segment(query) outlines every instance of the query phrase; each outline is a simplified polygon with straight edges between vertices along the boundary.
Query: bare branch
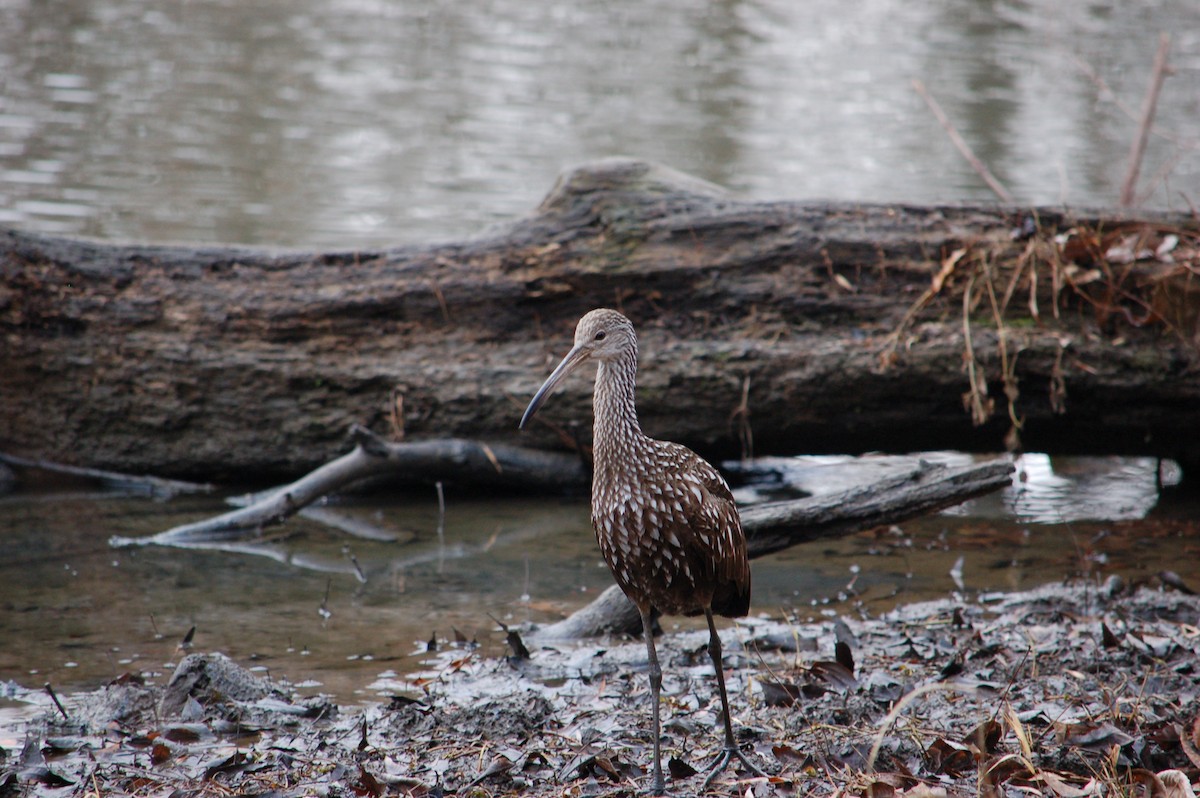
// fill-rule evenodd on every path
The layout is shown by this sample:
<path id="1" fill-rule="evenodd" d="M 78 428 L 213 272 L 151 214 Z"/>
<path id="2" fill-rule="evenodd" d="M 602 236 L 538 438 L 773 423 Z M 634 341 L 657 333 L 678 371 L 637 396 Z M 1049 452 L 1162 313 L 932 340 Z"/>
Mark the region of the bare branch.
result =
<path id="1" fill-rule="evenodd" d="M 993 192 L 1004 202 L 1012 204 L 1015 200 L 1011 194 L 999 180 L 994 176 L 983 162 L 977 157 L 946 115 L 935 99 L 930 95 L 921 81 L 914 79 L 913 86 L 924 100 L 939 122 L 947 133 L 952 142 L 962 155 Z"/>
<path id="2" fill-rule="evenodd" d="M 135 545 L 199 545 L 251 538 L 264 527 L 281 521 L 322 497 L 368 478 L 381 476 L 425 482 L 440 479 L 452 479 L 487 485 L 563 490 L 586 487 L 590 475 L 582 462 L 573 455 L 496 445 L 461 439 L 442 439 L 409 443 L 390 443 L 357 426 L 351 432 L 357 444 L 352 451 L 316 469 L 295 482 L 267 492 L 248 505 L 210 519 L 182 525 L 145 538 L 113 537 L 109 544 L 119 547 Z"/>
<path id="3" fill-rule="evenodd" d="M 1121 207 L 1131 207 L 1135 202 L 1137 180 L 1156 109 L 1163 82 L 1170 71 L 1167 61 L 1170 44 L 1169 36 L 1165 33 L 1160 35 L 1159 44 L 1155 57 L 1151 82 L 1142 106 L 1138 131 L 1131 145 L 1129 163 L 1121 191 L 1120 202 Z"/>

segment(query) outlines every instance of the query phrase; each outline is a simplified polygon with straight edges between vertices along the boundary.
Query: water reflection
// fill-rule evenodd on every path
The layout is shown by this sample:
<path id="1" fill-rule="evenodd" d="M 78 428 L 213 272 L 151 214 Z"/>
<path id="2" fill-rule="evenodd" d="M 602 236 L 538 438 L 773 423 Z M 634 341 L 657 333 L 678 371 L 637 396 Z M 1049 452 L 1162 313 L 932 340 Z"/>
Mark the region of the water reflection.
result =
<path id="1" fill-rule="evenodd" d="M 321 247 L 374 246 L 468 234 L 533 207 L 564 165 L 616 153 L 654 159 L 760 198 L 803 197 L 926 202 L 993 198 L 972 170 L 963 163 L 910 86 L 922 79 L 979 154 L 1024 202 L 1113 203 L 1135 124 L 1116 105 L 1139 106 L 1159 31 L 1173 33 L 1175 75 L 1166 82 L 1144 175 L 1168 164 L 1170 181 L 1147 179 L 1151 203 L 1185 208 L 1178 192 L 1200 196 L 1200 159 L 1193 122 L 1198 112 L 1200 6 L 1188 0 L 1096 6 L 1083 0 L 1031 3 L 1002 0 L 951 6 L 932 2 L 733 0 L 697 5 L 664 0 L 555 4 L 492 0 L 431 4 L 362 0 L 156 3 L 148 0 L 51 0 L 0 4 L 0 223 L 38 230 L 135 239 L 221 241 Z M 1112 89 L 1102 92 L 1075 61 L 1091 64 Z"/>
<path id="2" fill-rule="evenodd" d="M 947 510 L 946 514 L 978 518 L 1011 518 L 1019 523 L 1060 524 L 1085 520 L 1112 521 L 1145 518 L 1158 504 L 1162 489 L 1178 485 L 1183 474 L 1176 463 L 1147 457 L 1074 457 L 1056 458 L 1040 453 L 1026 453 L 1015 459 L 1016 477 L 1011 487 Z M 734 492 L 742 503 L 840 491 L 908 471 L 913 465 L 913 457 L 898 455 L 867 455 L 859 457 L 823 455 L 786 458 L 759 458 L 746 469 L 747 483 Z M 930 462 L 961 466 L 985 457 L 948 451 L 923 453 L 920 458 Z M 725 468 L 742 472 L 740 464 L 728 463 Z"/>
<path id="3" fill-rule="evenodd" d="M 1084 520 L 1127 520 L 1145 518 L 1157 505 L 1161 488 L 1177 485 L 1182 475 L 1177 465 L 1170 461 L 1161 462 L 1155 458 L 1054 458 L 1041 454 L 1023 456 L 1018 463 L 1022 475 L 1021 482 L 1006 495 L 1008 507 L 1017 518 L 1036 523 L 1062 523 Z"/>
<path id="4" fill-rule="evenodd" d="M 4 612 L 0 613 L 0 640 L 22 640 L 22 646 L 0 646 L 0 680 L 39 686 L 46 680 L 63 689 L 109 679 L 127 669 L 161 673 L 179 656 L 175 646 L 190 626 L 197 626 L 195 645 L 271 667 L 278 663 L 313 676 L 332 691 L 350 696 L 364 684 L 353 661 L 405 662 L 416 642 L 458 631 L 485 640 L 494 626 L 487 614 L 519 622 L 555 619 L 608 585 L 590 531 L 586 506 L 548 501 L 477 502 L 451 497 L 444 534 L 439 537 L 436 499 L 362 503 L 337 509 L 397 533 L 392 541 L 355 539 L 303 518 L 289 523 L 260 541 L 223 550 L 110 549 L 105 541 L 114 533 L 142 535 L 221 511 L 219 500 L 191 497 L 164 503 L 107 495 L 37 494 L 0 499 L 0 576 L 6 583 Z"/>
<path id="5" fill-rule="evenodd" d="M 295 518 L 260 540 L 225 550 L 109 549 L 111 535 L 146 535 L 223 511 L 219 498 L 190 496 L 164 502 L 104 493 L 22 493 L 0 499 L 0 578 L 5 586 L 0 611 L 0 639 L 22 645 L 0 645 L 0 685 L 37 690 L 47 680 L 63 691 L 96 685 L 130 669 L 162 678 L 180 655 L 175 646 L 192 625 L 197 649 L 218 651 L 350 701 L 372 698 L 370 685 L 383 670 L 403 674 L 417 668 L 430 637 L 479 639 L 488 654 L 501 654 L 504 642 L 490 616 L 512 623 L 553 621 L 578 608 L 612 583 L 592 536 L 586 500 L 478 500 L 449 494 L 443 520 L 432 490 L 428 496 L 358 499 L 323 508 L 321 518 Z M 1019 463 L 1025 476 L 1004 492 L 892 528 L 801 546 L 754 562 L 754 613 L 882 612 L 898 602 L 999 589 L 1027 588 L 1066 577 L 1096 579 L 1115 573 L 1131 580 L 1151 579 L 1162 570 L 1176 570 L 1184 582 L 1200 588 L 1200 544 L 1197 507 L 1155 506 L 1156 463 L 1144 459 L 1027 457 Z M 737 490 L 745 502 L 804 492 L 829 492 L 873 481 L 912 464 L 911 458 L 809 457 L 756 461 L 757 481 Z M 929 459 L 961 462 L 971 456 L 949 452 L 924 455 Z M 347 536 L 346 528 L 372 530 L 372 539 Z M 689 627 L 686 619 L 666 619 L 667 628 Z M 1179 476 L 1167 468 L 1164 483 Z"/>

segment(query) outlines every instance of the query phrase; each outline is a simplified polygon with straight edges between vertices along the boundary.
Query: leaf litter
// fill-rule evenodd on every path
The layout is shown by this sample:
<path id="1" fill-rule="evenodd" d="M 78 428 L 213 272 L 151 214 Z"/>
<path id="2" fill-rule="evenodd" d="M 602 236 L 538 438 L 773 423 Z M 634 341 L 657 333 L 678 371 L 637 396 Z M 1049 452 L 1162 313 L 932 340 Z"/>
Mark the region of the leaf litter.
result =
<path id="1" fill-rule="evenodd" d="M 746 778 L 729 770 L 705 794 L 748 796 L 1045 796 L 1071 798 L 1130 794 L 1190 798 L 1200 767 L 1200 598 L 1170 588 L 1128 587 L 1112 581 L 912 605 L 875 617 L 849 615 L 815 624 L 751 618 L 724 632 L 727 675 L 739 743 L 772 778 Z M 640 640 L 545 644 L 524 628 L 524 657 L 485 658 L 463 643 L 441 645 L 389 704 L 341 708 L 323 696 L 302 698 L 216 654 L 189 654 L 164 688 L 127 675 L 95 691 L 63 697 L 66 717 L 52 707 L 26 724 L 23 750 L 0 760 L 0 795 L 291 796 L 631 796 L 646 785 L 651 747 L 645 649 Z M 720 751 L 719 706 L 700 631 L 667 635 L 659 646 L 664 670 L 664 753 L 673 795 L 699 795 L 706 767 Z"/>

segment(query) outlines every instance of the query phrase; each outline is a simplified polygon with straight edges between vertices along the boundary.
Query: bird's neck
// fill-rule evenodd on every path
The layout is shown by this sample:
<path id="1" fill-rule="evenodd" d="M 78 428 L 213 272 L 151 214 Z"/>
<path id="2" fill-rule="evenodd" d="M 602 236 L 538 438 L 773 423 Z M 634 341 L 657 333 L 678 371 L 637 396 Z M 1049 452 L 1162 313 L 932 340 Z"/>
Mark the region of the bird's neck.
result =
<path id="1" fill-rule="evenodd" d="M 623 466 L 637 461 L 637 453 L 646 445 L 647 439 L 640 429 L 635 406 L 635 389 L 637 365 L 637 355 L 635 350 L 626 357 L 611 361 L 599 362 L 593 402 L 594 410 L 593 452 L 596 471 L 622 471 Z"/>

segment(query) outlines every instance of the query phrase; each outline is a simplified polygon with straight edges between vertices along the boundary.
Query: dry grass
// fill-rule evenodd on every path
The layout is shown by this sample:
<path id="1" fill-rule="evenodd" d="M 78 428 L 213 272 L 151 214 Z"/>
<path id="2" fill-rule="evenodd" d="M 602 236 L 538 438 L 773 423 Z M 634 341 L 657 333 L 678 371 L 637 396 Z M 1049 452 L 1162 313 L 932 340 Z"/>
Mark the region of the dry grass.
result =
<path id="1" fill-rule="evenodd" d="M 1053 413 L 1065 411 L 1066 383 L 1063 357 L 1071 342 L 1063 314 L 1075 314 L 1086 332 L 1120 344 L 1131 334 L 1162 334 L 1200 353 L 1200 231 L 1146 222 L 1126 222 L 1104 229 L 1081 223 L 1062 231 L 1044 226 L 1032 215 L 1011 239 L 981 238 L 953 250 L 941 260 L 928 288 L 913 302 L 899 324 L 886 339 L 879 358 L 881 368 L 893 367 L 910 344 L 912 330 L 935 303 L 940 308 L 960 306 L 963 368 L 968 382 L 962 405 L 976 426 L 989 422 L 997 411 L 998 397 L 993 397 L 989 385 L 999 386 L 1010 427 L 1007 439 L 1010 449 L 1019 449 L 1023 420 L 1016 406 L 1020 395 L 1018 363 L 1027 332 L 1059 334 L 1059 348 L 1051 376 L 1049 399 Z M 987 349 L 986 364 L 980 349 Z"/>

